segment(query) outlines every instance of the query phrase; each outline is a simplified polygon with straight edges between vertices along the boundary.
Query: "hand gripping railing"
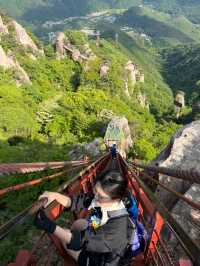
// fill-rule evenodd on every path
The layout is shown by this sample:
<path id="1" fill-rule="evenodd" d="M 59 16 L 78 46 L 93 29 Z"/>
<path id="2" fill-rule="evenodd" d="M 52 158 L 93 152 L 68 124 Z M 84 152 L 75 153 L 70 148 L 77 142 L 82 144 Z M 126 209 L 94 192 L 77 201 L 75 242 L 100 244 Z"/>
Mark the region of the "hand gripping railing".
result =
<path id="1" fill-rule="evenodd" d="M 90 189 L 93 184 L 93 181 L 97 173 L 101 172 L 107 165 L 110 161 L 110 154 L 108 153 L 98 159 L 83 170 L 76 176 L 70 180 L 62 184 L 58 190 L 58 192 L 63 193 L 67 195 L 71 195 L 78 192 L 82 191 L 86 192 Z M 8 235 L 19 222 L 20 224 L 27 218 L 31 215 L 37 212 L 37 210 L 43 206 L 45 202 L 45 199 L 37 202 L 23 211 L 5 224 L 0 227 L 0 238 L 3 238 Z M 13 265 L 12 263 L 9 265 L 21 266 L 22 261 L 24 266 L 33 265 L 35 266 L 38 265 L 38 260 L 34 254 L 38 249 L 39 244 L 44 236 L 44 232 L 34 246 L 32 252 L 24 251 L 20 251 L 17 256 L 16 262 Z M 63 208 L 58 202 L 54 201 L 44 210 L 52 219 L 56 219 L 62 214 Z M 52 237 L 51 241 L 53 241 L 56 248 L 61 256 L 65 259 L 66 254 L 63 250 L 63 248 L 57 240 Z M 50 255 L 48 249 L 47 251 L 48 254 L 42 253 L 39 259 L 41 259 L 41 256 L 45 257 L 50 259 Z M 47 265 L 51 265 L 49 261 Z M 34 262 L 31 264 L 33 258 Z"/>
<path id="2" fill-rule="evenodd" d="M 1 226 L 0 227 L 0 240 L 4 238 L 14 229 L 16 225 L 20 223 L 30 216 L 37 212 L 44 204 L 44 200 L 35 202 L 30 206 L 25 209 L 20 213 Z M 85 180 L 86 179 L 82 180 L 82 176 L 83 176 L 87 173 L 92 170 L 94 175 L 96 171 L 96 167 L 103 161 L 108 161 L 108 154 L 106 154 L 98 159 L 97 161 L 92 163 L 82 171 L 77 176 L 66 182 L 65 182 L 59 187 L 58 192 L 62 193 L 66 191 L 66 189 L 69 189 L 77 180 L 78 184 L 80 181 L 82 185 L 84 188 L 86 185 Z M 53 202 L 47 209 L 50 211 L 52 207 L 53 208 L 58 205 L 60 205 L 56 202 Z M 73 168 L 71 169 L 67 169 L 64 171 L 57 174 L 59 175 L 63 175 L 74 169 Z M 84 166 L 84 165 L 85 164 L 81 165 Z M 87 164 L 89 163 L 88 161 Z"/>

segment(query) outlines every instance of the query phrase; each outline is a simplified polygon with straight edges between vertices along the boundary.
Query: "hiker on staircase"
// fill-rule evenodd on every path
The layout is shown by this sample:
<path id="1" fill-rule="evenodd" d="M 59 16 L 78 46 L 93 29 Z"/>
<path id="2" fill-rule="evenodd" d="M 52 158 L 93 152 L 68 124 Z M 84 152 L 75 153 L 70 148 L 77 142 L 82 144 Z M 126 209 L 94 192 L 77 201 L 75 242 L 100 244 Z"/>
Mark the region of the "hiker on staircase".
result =
<path id="1" fill-rule="evenodd" d="M 87 208 L 90 214 L 86 219 L 77 220 L 72 226 L 71 230 L 62 228 L 48 218 L 45 214 L 43 210 L 40 210 L 36 216 L 35 223 L 38 228 L 42 229 L 51 234 L 53 234 L 59 239 L 60 239 L 67 252 L 82 266 L 89 265 L 89 266 L 106 265 L 112 266 L 119 265 L 120 260 L 127 246 L 128 242 L 127 236 L 128 232 L 129 215 L 125 206 L 122 200 L 127 192 L 127 180 L 123 178 L 119 172 L 115 171 L 108 171 L 97 177 L 93 192 L 92 194 L 81 194 L 69 199 L 69 197 L 58 193 L 50 192 L 45 192 L 40 198 L 48 198 L 48 204 L 55 200 L 67 208 L 69 208 L 73 211 L 78 209 Z"/>

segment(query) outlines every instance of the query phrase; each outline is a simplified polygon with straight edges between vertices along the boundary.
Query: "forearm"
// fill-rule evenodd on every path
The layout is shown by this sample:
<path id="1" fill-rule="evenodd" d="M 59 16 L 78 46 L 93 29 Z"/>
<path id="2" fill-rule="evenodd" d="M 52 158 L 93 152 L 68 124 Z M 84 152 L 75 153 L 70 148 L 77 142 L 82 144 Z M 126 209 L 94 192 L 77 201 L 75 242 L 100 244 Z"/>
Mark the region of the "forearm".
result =
<path id="1" fill-rule="evenodd" d="M 70 207 L 72 202 L 71 201 L 70 197 L 63 195 L 59 193 L 55 193 L 55 197 L 56 201 L 65 207 L 68 208 Z"/>
<path id="2" fill-rule="evenodd" d="M 65 245 L 70 243 L 70 242 L 72 238 L 72 234 L 70 230 L 68 229 L 64 229 L 57 225 L 56 228 L 55 233 L 54 231 L 54 235 L 60 239 L 62 243 L 66 244 Z"/>

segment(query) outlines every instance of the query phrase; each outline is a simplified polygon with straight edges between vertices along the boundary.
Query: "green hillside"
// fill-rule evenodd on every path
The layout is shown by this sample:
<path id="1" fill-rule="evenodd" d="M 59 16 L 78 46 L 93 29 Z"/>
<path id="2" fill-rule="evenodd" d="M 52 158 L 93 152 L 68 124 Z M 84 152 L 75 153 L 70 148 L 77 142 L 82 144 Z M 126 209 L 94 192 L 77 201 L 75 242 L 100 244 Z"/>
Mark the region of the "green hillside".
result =
<path id="1" fill-rule="evenodd" d="M 199 15 L 200 11 L 200 2 L 197 0 L 189 0 L 191 1 L 183 0 L 169 0 L 171 1 L 162 0 L 156 1 L 158 0 L 144 0 L 144 3 L 149 5 L 161 11 L 163 11 L 169 13 L 173 15 L 182 15 L 186 16 L 189 20 L 195 23 L 200 23 L 200 19 Z"/>
<path id="2" fill-rule="evenodd" d="M 200 86 L 200 77 L 199 73 L 200 61 L 200 45 L 192 45 L 190 46 L 182 46 L 171 49 L 164 50 L 162 54 L 163 54 L 164 64 L 164 70 L 163 74 L 167 82 L 174 91 L 183 90 L 186 94 L 187 102 L 191 104 L 200 96 L 199 90 Z"/>
<path id="3" fill-rule="evenodd" d="M 60 1 L 52 0 L 48 1 L 42 0 L 38 0 L 34 1 L 30 0 L 14 0 L 16 1 L 11 0 L 3 1 L 5 0 L 0 0 L 0 7 L 7 11 L 11 15 L 25 20 L 30 22 L 35 21 L 42 21 L 60 19 L 68 17 L 75 16 L 85 15 L 91 12 L 100 11 L 105 9 L 114 8 L 128 8 L 136 4 L 140 4 L 142 0 L 90 0 L 92 1 L 84 0 L 68 0 Z"/>
<path id="4" fill-rule="evenodd" d="M 120 15 L 117 21 L 119 26 L 126 26 L 131 27 L 142 33 L 144 33 L 150 37 L 156 45 L 162 46 L 165 45 L 175 45 L 185 43 L 200 42 L 200 29 L 195 25 L 183 16 L 177 16 L 175 17 L 168 14 L 156 11 L 147 7 L 132 7 L 121 16 Z"/>
<path id="5" fill-rule="evenodd" d="M 172 94 L 169 88 L 164 82 L 159 72 L 159 64 L 156 59 L 154 52 L 140 46 L 124 33 L 120 37 L 121 46 L 117 46 L 108 35 L 107 40 L 103 38 L 101 47 L 97 48 L 94 40 L 88 40 L 86 36 L 78 32 L 66 32 L 78 48 L 88 42 L 97 58 L 89 63 L 90 71 L 86 71 L 84 65 L 73 61 L 69 57 L 61 61 L 57 60 L 52 45 L 45 46 L 45 56 L 35 60 L 29 57 L 26 51 L 15 40 L 13 35 L 2 36 L 0 43 L 5 51 L 12 50 L 21 66 L 31 79 L 32 85 L 24 85 L 17 89 L 14 79 L 15 74 L 11 71 L 0 70 L 0 136 L 1 140 L 0 157 L 1 162 L 10 161 L 34 161 L 45 160 L 66 158 L 66 153 L 74 143 L 91 141 L 96 137 L 103 137 L 104 133 L 103 129 L 109 121 L 98 116 L 103 108 L 110 110 L 116 115 L 126 116 L 132 126 L 132 133 L 135 137 L 135 151 L 145 160 L 152 159 L 166 143 L 175 126 L 169 127 L 169 131 L 165 132 L 165 124 L 164 117 L 171 112 L 173 101 Z M 145 74 L 145 83 L 139 83 L 134 87 L 130 87 L 130 98 L 125 94 L 124 67 L 131 58 Z M 99 75 L 99 67 L 105 60 L 109 62 L 110 70 L 107 80 L 102 80 Z M 137 98 L 138 92 L 145 93 L 150 106 L 150 112 L 139 105 Z M 16 135 L 21 138 L 19 145 L 10 146 L 8 141 Z M 44 118 L 42 122 L 37 119 L 38 113 L 47 112 L 49 119 Z M 60 151 L 62 147 L 64 151 L 63 155 Z M 27 156 L 30 150 L 32 156 Z M 53 153 L 47 151 L 52 148 Z M 41 152 L 38 156 L 38 148 Z M 57 144 L 59 148 L 57 153 Z"/>

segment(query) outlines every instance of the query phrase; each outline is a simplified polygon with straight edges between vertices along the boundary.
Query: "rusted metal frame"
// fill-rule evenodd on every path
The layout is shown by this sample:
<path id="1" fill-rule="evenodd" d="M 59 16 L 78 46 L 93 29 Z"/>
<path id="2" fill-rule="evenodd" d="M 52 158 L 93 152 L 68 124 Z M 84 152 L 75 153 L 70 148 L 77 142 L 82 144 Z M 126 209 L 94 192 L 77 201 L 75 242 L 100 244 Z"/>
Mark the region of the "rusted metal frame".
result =
<path id="1" fill-rule="evenodd" d="M 156 230 L 154 230 L 154 231 L 158 238 L 158 241 L 164 252 L 167 259 L 171 266 L 174 266 L 174 264 L 172 260 L 166 247 L 164 242 L 160 236 L 158 234 Z"/>
<path id="2" fill-rule="evenodd" d="M 191 241 L 193 241 L 193 245 L 195 245 L 197 249 L 197 253 L 195 257 L 194 255 L 194 261 L 192 256 L 190 256 L 190 253 L 193 253 L 193 249 L 192 252 L 188 248 L 188 247 L 190 248 L 192 247 L 188 245 L 184 242 L 185 238 L 184 241 L 181 236 L 181 234 L 177 234 L 177 230 L 176 232 L 172 226 L 172 223 L 169 221 L 167 221 L 166 224 L 170 230 L 175 236 L 179 244 L 184 250 L 188 256 L 191 261 L 193 262 L 193 266 L 200 266 L 200 248 L 195 242 L 188 237 Z M 176 230 L 178 229 L 180 228 L 176 228 Z M 181 228 L 183 231 L 182 227 Z M 190 252 L 187 252 L 188 251 Z"/>
<path id="3" fill-rule="evenodd" d="M 38 266 L 39 264 L 42 265 L 46 265 L 44 263 L 47 261 L 46 256 L 46 254 L 44 254 L 44 250 L 43 249 L 41 253 L 43 254 L 40 254 L 40 255 L 36 262 Z M 48 244 L 47 242 L 47 245 L 44 247 L 47 248 L 47 250 L 52 246 L 52 242 L 50 240 Z"/>
<path id="4" fill-rule="evenodd" d="M 143 189 L 146 194 L 148 195 L 151 200 L 156 206 L 157 209 L 168 223 L 168 225 L 170 224 L 173 226 L 170 226 L 173 231 L 173 232 L 177 238 L 181 240 L 179 243 L 180 243 L 182 247 L 191 259 L 193 262 L 195 266 L 199 266 L 200 264 L 200 249 L 196 244 L 187 234 L 179 224 L 173 217 L 169 212 L 167 208 L 161 203 L 151 191 L 149 188 L 147 188 L 143 182 L 137 178 L 138 181 L 140 185 Z"/>
<path id="5" fill-rule="evenodd" d="M 159 250 L 158 249 L 156 244 L 152 241 L 152 243 L 153 245 L 157 255 L 161 263 L 161 264 L 165 266 L 165 263 L 162 257 L 162 255 L 161 255 Z"/>
<path id="6" fill-rule="evenodd" d="M 173 261 L 172 261 L 170 256 L 167 250 L 163 241 L 159 235 L 158 234 L 156 230 L 154 229 L 153 229 L 158 238 L 158 241 L 163 249 L 166 256 L 171 266 L 175 266 L 174 265 Z M 142 207 L 145 208 L 145 206 Z M 151 226 L 153 225 L 151 224 L 150 224 Z M 146 220 L 145 223 L 147 222 Z M 143 218 L 144 220 L 144 217 Z"/>
<path id="7" fill-rule="evenodd" d="M 187 181 L 191 183 L 195 183 L 200 184 L 200 173 L 193 169 L 186 170 L 178 169 L 172 169 L 164 167 L 160 167 L 146 166 L 138 164 L 137 164 L 130 162 L 130 164 L 135 165 L 133 166 L 141 168 L 148 171 L 149 171 L 166 175 L 179 179 L 181 179 Z"/>
<path id="8" fill-rule="evenodd" d="M 43 232 L 42 232 L 39 238 L 35 244 L 34 245 L 30 253 L 31 253 L 32 256 L 36 251 L 40 245 L 41 243 L 41 242 L 47 234 L 45 231 Z"/>
<path id="9" fill-rule="evenodd" d="M 27 250 L 21 250 L 18 254 L 16 258 L 16 260 L 14 263 L 10 263 L 6 266 L 36 266 L 36 262 L 35 260 Z"/>
<path id="10" fill-rule="evenodd" d="M 145 194 L 143 190 L 141 188 L 135 177 L 138 175 L 138 171 L 135 170 L 134 173 L 132 171 L 128 171 L 129 178 L 130 184 L 131 182 L 131 187 L 135 190 L 136 198 L 138 201 L 139 202 L 138 207 L 140 211 L 140 214 L 141 218 L 145 218 L 143 216 L 146 212 L 151 217 L 155 217 L 156 215 L 156 209 L 154 205 L 150 202 L 148 198 Z M 161 221 L 162 221 L 160 224 L 155 218 L 153 223 L 151 223 L 151 234 L 150 232 L 151 237 L 149 239 L 145 253 L 145 261 L 147 261 L 149 256 L 149 250 L 152 250 L 150 251 L 155 252 L 154 246 L 152 246 L 152 241 L 157 242 L 158 240 L 158 238 L 153 234 L 153 230 L 156 226 L 158 231 L 159 230 L 160 231 L 161 230 L 163 223 L 162 218 Z M 122 163 L 127 172 L 127 168 L 128 169 L 126 164 L 122 158 Z M 150 246 L 151 248 L 151 249 L 149 248 Z"/>
<path id="11" fill-rule="evenodd" d="M 74 166 L 82 164 L 86 164 L 90 162 L 92 162 L 88 160 L 81 160 L 77 161 L 70 161 L 56 162 L 52 162 L 26 163 L 6 164 L 0 164 L 0 175 L 8 175 L 18 173 L 22 174 L 34 172 L 39 172 L 52 169 L 58 169 L 63 168 L 69 166 Z"/>
<path id="12" fill-rule="evenodd" d="M 153 260 L 156 265 L 156 266 L 160 266 L 158 263 L 156 258 L 155 257 L 154 253 L 151 251 L 150 252 L 151 256 Z"/>
<path id="13" fill-rule="evenodd" d="M 25 219 L 27 214 L 32 214 L 36 213 L 38 209 L 42 207 L 46 201 L 47 200 L 43 199 L 39 201 L 40 202 L 40 206 L 39 207 L 38 201 L 33 205 L 36 205 L 32 207 L 32 206 L 29 207 L 21 213 L 23 217 L 23 219 Z M 59 192 L 63 192 L 66 191 L 66 193 L 69 189 L 70 184 L 71 185 L 79 179 L 79 183 L 80 181 L 80 175 L 77 176 L 73 178 L 73 179 L 66 182 L 65 183 L 65 184 L 58 189 Z M 49 212 L 50 212 L 56 209 L 58 209 L 60 210 L 56 213 L 59 214 L 61 213 L 63 209 L 60 205 L 60 204 L 55 201 L 51 204 L 51 205 L 47 207 L 46 211 Z M 94 163 L 90 166 L 94 166 L 99 164 L 107 158 L 108 154 L 106 154 L 100 158 Z M 30 258 L 26 264 L 24 264 L 24 266 L 28 266 L 32 258 L 31 256 Z M 82 171 L 82 174 L 91 168 L 90 167 L 89 165 L 85 170 L 86 171 Z M 17 218 L 14 222 L 14 226 L 16 224 L 16 220 L 18 221 L 19 217 L 19 215 L 14 218 Z M 53 218 L 57 218 L 59 216 L 57 215 Z"/>
<path id="14" fill-rule="evenodd" d="M 8 187 L 3 189 L 0 189 L 0 197 L 8 193 L 9 192 L 13 191 L 17 191 L 28 187 L 37 185 L 46 180 L 50 180 L 54 178 L 58 177 L 64 174 L 69 171 L 64 170 L 66 171 L 64 171 L 57 173 L 37 179 L 32 180 L 24 183 L 13 186 Z"/>
<path id="15" fill-rule="evenodd" d="M 130 168 L 126 162 L 122 159 L 125 169 L 130 169 L 130 171 L 128 173 L 130 182 L 133 188 L 138 190 L 137 193 L 138 195 L 139 193 L 140 200 L 139 198 L 140 204 L 139 202 L 139 207 L 141 214 L 142 217 L 144 213 L 144 209 L 151 217 L 155 217 L 154 222 L 152 225 L 151 234 L 150 233 L 151 236 L 148 242 L 148 250 L 145 255 L 146 255 L 146 261 L 148 257 L 149 256 L 148 251 L 151 250 L 155 252 L 155 249 L 153 245 L 152 244 L 152 240 L 155 243 L 159 242 L 157 237 L 154 233 L 153 229 L 156 229 L 159 233 L 163 227 L 164 221 L 163 219 L 157 211 L 155 204 L 152 204 L 152 203 L 144 192 L 140 185 L 141 184 L 137 181 L 138 179 L 137 174 L 132 172 Z"/>
<path id="16" fill-rule="evenodd" d="M 30 206 L 25 209 L 17 215 L 9 220 L 7 223 L 3 224 L 0 228 L 0 240 L 6 237 L 9 233 L 9 232 L 13 230 L 17 224 L 21 223 L 27 218 L 31 215 L 35 214 L 40 208 L 44 206 L 44 204 L 46 201 L 46 199 L 42 199 L 42 200 L 37 201 Z M 52 206 L 55 208 L 56 205 L 58 205 L 58 203 L 54 202 Z M 68 170 L 69 171 L 65 171 L 65 173 L 70 171 Z M 71 182 L 70 180 L 69 183 Z M 58 191 L 61 192 L 63 191 Z"/>
<path id="17" fill-rule="evenodd" d="M 25 209 L 17 215 L 11 219 L 6 223 L 1 226 L 0 229 L 0 240 L 1 240 L 6 237 L 11 230 L 15 229 L 16 225 L 23 222 L 23 221 L 31 215 L 35 213 L 45 204 L 46 200 L 47 199 L 41 199 Z"/>
<path id="18" fill-rule="evenodd" d="M 174 266 L 174 264 L 168 252 L 162 239 L 158 234 L 156 230 L 156 229 L 153 228 L 153 230 L 155 233 L 158 239 L 158 243 L 159 243 L 161 247 L 164 252 L 166 258 L 170 265 L 170 266 Z M 144 254 L 145 259 L 146 257 L 146 262 L 147 264 L 150 258 L 150 254 L 148 254 L 148 256 L 147 257 L 148 250 L 151 251 L 149 253 L 152 253 L 152 251 L 153 250 L 149 250 L 150 241 L 149 242 L 146 248 Z M 148 223 L 151 227 L 153 225 L 147 221 L 144 217 L 142 217 L 142 221 L 147 229 Z"/>
<path id="19" fill-rule="evenodd" d="M 42 206 L 44 206 L 46 199 L 43 199 L 38 201 L 24 210 L 19 214 L 13 218 L 1 227 L 0 228 L 0 239 L 3 239 L 13 228 L 17 223 L 21 222 L 26 219 L 27 216 L 35 214 Z M 89 166 L 77 176 L 70 180 L 64 183 L 58 190 L 58 192 L 66 192 L 71 190 L 68 188 L 74 184 L 72 183 L 78 181 L 80 184 L 80 177 L 92 167 L 98 166 L 108 158 L 109 153 L 107 153 Z M 53 218 L 57 218 L 59 216 L 63 209 L 60 204 L 55 201 L 49 205 L 45 210 L 49 213 L 54 210 L 58 208 L 57 215 Z M 24 265 L 28 266 L 29 261 Z M 1 238 L 3 232 L 4 236 L 2 237 Z M 7 232 L 4 231 L 7 230 Z M 32 257 L 29 258 L 32 259 Z"/>
<path id="20" fill-rule="evenodd" d="M 76 181 L 80 181 L 81 180 L 81 176 L 82 176 L 89 170 L 93 167 L 97 166 L 98 164 L 98 163 L 102 162 L 103 159 L 103 161 L 108 158 L 109 153 L 106 153 L 106 154 L 98 159 L 98 160 L 87 167 L 76 176 L 70 180 L 62 184 L 58 190 L 58 192 L 62 193 L 64 191 L 68 188 L 69 190 L 71 185 L 72 186 L 74 185 L 72 184 Z"/>
<path id="21" fill-rule="evenodd" d="M 159 185 L 165 189 L 166 190 L 172 193 L 177 196 L 177 197 L 181 199 L 193 208 L 200 210 L 200 204 L 197 203 L 184 196 L 178 192 L 173 189 L 169 188 L 160 182 L 151 177 L 147 175 L 145 175 L 145 178 L 147 178 L 153 182 Z"/>
<path id="22" fill-rule="evenodd" d="M 143 214 L 143 210 L 144 204 L 143 205 L 142 207 L 141 200 L 141 195 L 139 186 L 137 182 L 133 182 L 133 180 L 128 177 L 131 175 L 131 172 L 129 172 L 126 165 L 124 160 L 123 160 L 122 156 L 118 154 L 118 162 L 120 169 L 123 174 L 125 174 L 129 181 L 131 188 L 132 191 L 136 199 L 141 215 Z M 136 172 L 135 174 L 137 174 Z"/>
<path id="23" fill-rule="evenodd" d="M 47 253 L 46 254 L 47 258 L 44 263 L 44 266 L 50 266 L 51 264 L 52 256 L 53 258 L 54 243 L 51 241 L 49 246 L 48 247 Z"/>

